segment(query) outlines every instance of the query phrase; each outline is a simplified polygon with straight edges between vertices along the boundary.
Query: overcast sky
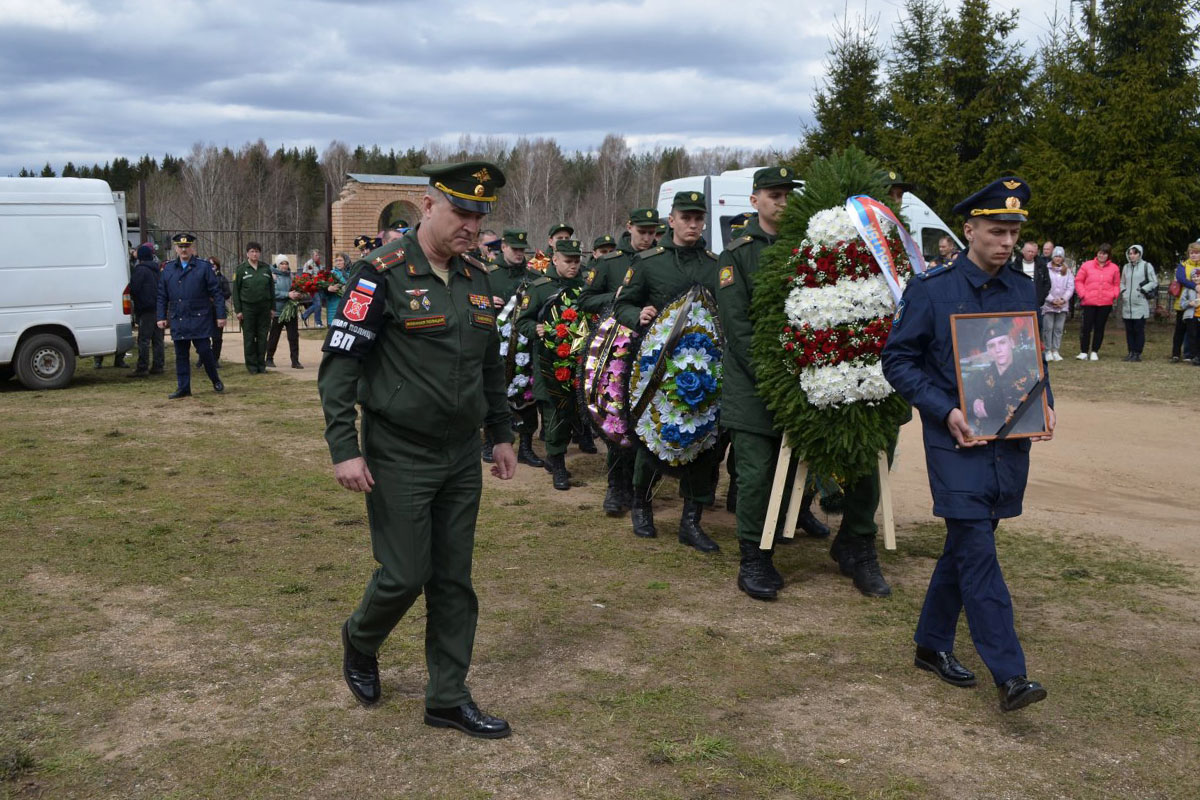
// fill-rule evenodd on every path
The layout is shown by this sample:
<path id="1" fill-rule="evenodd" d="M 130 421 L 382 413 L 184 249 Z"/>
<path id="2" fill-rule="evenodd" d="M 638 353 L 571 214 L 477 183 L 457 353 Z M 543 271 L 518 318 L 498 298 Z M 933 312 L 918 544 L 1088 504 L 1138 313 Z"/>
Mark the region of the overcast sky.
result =
<path id="1" fill-rule="evenodd" d="M 902 0 L 806 0 L 727 0 L 645 1 L 408 0 L 0 0 L 0 175 L 14 174 L 23 166 L 103 163 L 116 156 L 183 154 L 197 141 L 235 147 L 262 137 L 271 148 L 313 145 L 320 151 L 332 140 L 402 149 L 468 134 L 553 136 L 566 148 L 597 146 L 607 132 L 623 133 L 635 149 L 664 145 L 791 148 L 810 117 L 811 99 L 837 18 L 878 15 L 881 40 L 890 37 Z M 1020 38 L 1032 48 L 1045 33 L 1057 0 L 992 0 L 993 8 L 1020 10 Z"/>

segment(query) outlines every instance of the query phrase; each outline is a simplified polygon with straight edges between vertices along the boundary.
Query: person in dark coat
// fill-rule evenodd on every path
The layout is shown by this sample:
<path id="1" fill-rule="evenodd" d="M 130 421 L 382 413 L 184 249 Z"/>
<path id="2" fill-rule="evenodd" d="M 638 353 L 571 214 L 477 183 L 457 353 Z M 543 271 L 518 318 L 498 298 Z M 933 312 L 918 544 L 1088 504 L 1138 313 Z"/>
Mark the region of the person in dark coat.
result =
<path id="1" fill-rule="evenodd" d="M 165 329 L 170 324 L 176 359 L 177 389 L 168 399 L 175 399 L 191 396 L 190 371 L 190 348 L 193 344 L 216 393 L 225 391 L 219 376 L 210 341 L 214 328 L 224 328 L 226 316 L 225 302 L 218 279 L 210 263 L 195 256 L 195 235 L 179 234 L 172 239 L 178 257 L 165 265 L 158 287 L 156 311 L 159 329 Z"/>
<path id="2" fill-rule="evenodd" d="M 153 374 L 162 374 L 164 367 L 164 332 L 157 324 L 156 307 L 160 277 L 160 266 L 155 258 L 153 245 L 144 243 L 136 249 L 136 262 L 131 273 L 130 292 L 134 318 L 138 329 L 138 360 L 135 370 L 128 377 L 138 378 Z"/>
<path id="3" fill-rule="evenodd" d="M 210 263 L 219 283 L 221 294 L 227 303 L 227 307 L 232 294 L 232 289 L 230 281 L 222 272 L 222 266 L 218 258 L 212 257 Z M 211 338 L 211 345 L 213 352 L 214 360 L 219 368 L 219 363 L 223 346 L 223 328 L 214 325 L 213 334 Z M 203 367 L 202 362 L 197 358 L 196 367 Z"/>

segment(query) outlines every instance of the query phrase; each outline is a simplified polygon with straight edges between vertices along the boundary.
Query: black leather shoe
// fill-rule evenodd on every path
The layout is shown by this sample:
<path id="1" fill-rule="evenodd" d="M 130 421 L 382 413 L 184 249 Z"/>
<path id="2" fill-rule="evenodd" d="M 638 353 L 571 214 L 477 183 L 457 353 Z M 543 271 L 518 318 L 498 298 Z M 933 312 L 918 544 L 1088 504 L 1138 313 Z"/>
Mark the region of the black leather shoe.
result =
<path id="1" fill-rule="evenodd" d="M 215 393 L 224 393 L 225 388 L 223 382 L 219 381 L 213 382 L 213 389 Z"/>
<path id="2" fill-rule="evenodd" d="M 1047 697 L 1047 691 L 1038 682 L 1029 680 L 1025 675 L 1019 675 L 1011 678 L 998 687 L 1001 711 L 1006 712 L 1014 711 L 1043 700 Z"/>
<path id="3" fill-rule="evenodd" d="M 365 707 L 375 705 L 381 698 L 381 691 L 377 658 L 360 652 L 349 642 L 348 623 L 344 623 L 341 630 L 344 653 L 343 658 L 343 672 L 344 678 L 354 698 Z"/>
<path id="4" fill-rule="evenodd" d="M 653 513 L 650 487 L 634 487 L 631 511 L 631 518 L 634 535 L 643 538 L 655 538 L 657 534 Z"/>
<path id="5" fill-rule="evenodd" d="M 704 553 L 719 552 L 719 545 L 710 538 L 701 527 L 702 506 L 697 502 L 685 499 L 679 527 L 678 539 L 680 543 L 690 546 Z"/>
<path id="6" fill-rule="evenodd" d="M 424 724 L 435 727 L 453 728 L 474 737 L 492 739 L 505 738 L 511 734 L 511 728 L 505 720 L 483 713 L 474 702 L 471 701 L 460 706 L 446 709 L 437 709 L 425 708 Z"/>
<path id="7" fill-rule="evenodd" d="M 778 590 L 782 588 L 782 576 L 777 585 L 767 569 L 771 551 L 762 551 L 756 542 L 739 539 L 741 558 L 737 580 L 738 588 L 752 598 L 762 600 L 773 600 L 777 598 Z"/>
<path id="8" fill-rule="evenodd" d="M 177 399 L 191 396 L 190 390 L 183 390 L 177 389 L 176 391 L 168 395 L 168 399 Z"/>
<path id="9" fill-rule="evenodd" d="M 266 362 L 266 367 L 273 368 L 275 368 L 275 364 L 272 358 L 268 358 Z"/>
<path id="10" fill-rule="evenodd" d="M 938 651 L 918 646 L 915 654 L 914 665 L 922 669 L 933 672 L 945 682 L 958 687 L 971 687 L 976 685 L 976 675 L 964 667 L 957 659 L 951 651 Z"/>
<path id="11" fill-rule="evenodd" d="M 291 364 L 291 368 L 296 369 L 302 369 L 304 368 L 302 364 L 298 361 L 293 361 Z"/>
<path id="12" fill-rule="evenodd" d="M 830 528 L 817 518 L 814 515 L 809 508 L 803 508 L 798 516 L 798 526 L 802 530 L 811 538 L 827 538 L 831 533 Z"/>

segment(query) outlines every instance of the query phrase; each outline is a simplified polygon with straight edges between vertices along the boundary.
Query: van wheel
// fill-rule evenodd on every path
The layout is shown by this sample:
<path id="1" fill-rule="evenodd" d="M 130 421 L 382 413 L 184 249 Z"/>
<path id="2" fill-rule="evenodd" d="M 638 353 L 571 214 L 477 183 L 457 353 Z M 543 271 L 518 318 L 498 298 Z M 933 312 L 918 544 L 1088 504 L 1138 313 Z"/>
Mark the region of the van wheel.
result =
<path id="1" fill-rule="evenodd" d="M 53 334 L 39 334 L 29 338 L 18 349 L 14 363 L 18 379 L 26 388 L 36 390 L 59 389 L 65 387 L 70 381 L 75 370 L 76 360 L 74 352 L 70 344 L 61 337 Z"/>

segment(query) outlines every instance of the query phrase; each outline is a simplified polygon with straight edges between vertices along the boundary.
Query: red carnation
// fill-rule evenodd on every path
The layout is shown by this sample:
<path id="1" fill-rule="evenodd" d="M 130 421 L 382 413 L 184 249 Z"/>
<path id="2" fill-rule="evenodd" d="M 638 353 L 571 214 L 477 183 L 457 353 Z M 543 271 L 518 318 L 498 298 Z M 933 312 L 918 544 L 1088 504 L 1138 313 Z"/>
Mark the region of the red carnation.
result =
<path id="1" fill-rule="evenodd" d="M 567 308 L 562 311 L 561 315 L 562 319 L 567 320 L 568 322 L 576 320 L 578 317 L 578 315 L 574 308 Z"/>
<path id="2" fill-rule="evenodd" d="M 571 369 L 564 367 L 559 367 L 554 371 L 555 379 L 561 383 L 565 382 L 571 378 Z"/>
<path id="3" fill-rule="evenodd" d="M 555 334 L 557 338 L 564 338 L 568 336 L 569 332 L 567 325 L 563 323 L 558 323 L 555 328 Z"/>
<path id="4" fill-rule="evenodd" d="M 570 355 L 570 351 L 571 349 L 568 343 L 565 342 L 558 345 L 555 351 L 557 356 L 561 358 L 564 358 Z"/>

